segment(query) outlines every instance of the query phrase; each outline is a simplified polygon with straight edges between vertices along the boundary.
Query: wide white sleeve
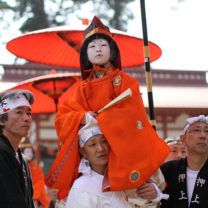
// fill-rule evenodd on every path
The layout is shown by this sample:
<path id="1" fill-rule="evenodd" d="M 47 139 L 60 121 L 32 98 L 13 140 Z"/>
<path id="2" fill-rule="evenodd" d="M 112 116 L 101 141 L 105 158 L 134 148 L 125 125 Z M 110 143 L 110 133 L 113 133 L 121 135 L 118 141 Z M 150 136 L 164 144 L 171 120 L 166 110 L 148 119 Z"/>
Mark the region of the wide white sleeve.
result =
<path id="1" fill-rule="evenodd" d="M 98 196 L 87 193 L 87 192 L 77 188 L 72 188 L 69 193 L 66 204 L 65 208 L 99 208 L 101 202 Z"/>

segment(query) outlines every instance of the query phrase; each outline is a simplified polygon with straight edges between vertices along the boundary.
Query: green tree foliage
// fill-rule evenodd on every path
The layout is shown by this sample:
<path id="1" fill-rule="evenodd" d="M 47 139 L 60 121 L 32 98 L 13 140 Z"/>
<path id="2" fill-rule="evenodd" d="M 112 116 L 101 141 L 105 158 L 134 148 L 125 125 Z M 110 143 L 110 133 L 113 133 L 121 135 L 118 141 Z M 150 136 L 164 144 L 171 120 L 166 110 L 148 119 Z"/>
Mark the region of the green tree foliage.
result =
<path id="1" fill-rule="evenodd" d="M 68 14 L 76 14 L 80 19 L 83 17 L 77 15 L 76 12 L 81 10 L 83 4 L 90 2 L 92 3 L 92 13 L 97 16 L 105 20 L 105 24 L 107 24 L 114 28 L 122 30 L 126 30 L 128 20 L 133 18 L 133 14 L 131 12 L 127 7 L 128 3 L 136 0 L 13 0 L 13 4 L 12 1 L 0 0 L 0 18 L 5 19 L 2 14 L 7 11 L 13 12 L 13 22 L 17 21 L 21 22 L 20 28 L 19 28 L 22 33 L 26 32 L 49 27 L 62 25 L 66 24 Z"/>

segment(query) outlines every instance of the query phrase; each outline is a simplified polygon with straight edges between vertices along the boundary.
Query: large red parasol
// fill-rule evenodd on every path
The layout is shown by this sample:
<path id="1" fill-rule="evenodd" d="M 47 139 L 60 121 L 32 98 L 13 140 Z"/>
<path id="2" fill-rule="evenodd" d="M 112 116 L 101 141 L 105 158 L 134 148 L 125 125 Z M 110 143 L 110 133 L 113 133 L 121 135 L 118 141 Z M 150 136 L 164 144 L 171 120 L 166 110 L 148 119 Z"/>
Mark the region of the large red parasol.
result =
<path id="1" fill-rule="evenodd" d="M 21 36 L 14 39 L 7 43 L 7 49 L 12 53 L 17 56 L 33 62 L 35 62 L 52 65 L 68 67 L 75 68 L 80 68 L 79 59 L 79 50 L 82 42 L 84 29 L 86 29 L 86 25 L 83 25 L 79 28 L 73 28 L 69 26 L 62 26 L 44 29 L 35 31 Z M 111 28 L 111 32 L 120 50 L 122 63 L 123 68 L 139 66 L 144 64 L 143 44 L 143 40 L 137 37 L 129 35 L 124 32 L 112 29 Z M 150 59 L 151 62 L 157 60 L 162 54 L 161 50 L 158 46 L 151 42 L 149 42 L 149 46 L 151 54 Z"/>
<path id="2" fill-rule="evenodd" d="M 35 99 L 34 105 L 33 103 L 31 107 L 32 109 L 32 113 L 50 113 L 57 112 L 57 107 L 72 93 L 79 83 L 80 83 L 81 79 L 80 75 L 77 73 L 65 73 L 63 74 L 52 74 L 40 76 L 20 82 L 19 84 L 14 87 L 7 90 L 8 91 L 16 89 L 23 89 L 31 91 L 34 95 Z"/>

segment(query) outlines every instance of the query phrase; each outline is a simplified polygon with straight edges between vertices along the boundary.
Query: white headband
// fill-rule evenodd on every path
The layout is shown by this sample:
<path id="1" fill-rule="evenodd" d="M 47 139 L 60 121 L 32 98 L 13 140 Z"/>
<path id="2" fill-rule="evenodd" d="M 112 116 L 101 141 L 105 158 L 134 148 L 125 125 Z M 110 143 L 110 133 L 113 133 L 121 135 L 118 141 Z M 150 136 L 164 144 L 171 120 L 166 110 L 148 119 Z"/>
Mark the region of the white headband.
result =
<path id="1" fill-rule="evenodd" d="M 164 140 L 168 146 L 176 144 L 181 144 L 182 143 L 179 137 L 173 138 L 168 138 L 170 137 L 167 138 Z"/>
<path id="2" fill-rule="evenodd" d="M 182 142 L 180 141 L 175 141 L 177 140 L 167 143 L 168 147 L 169 146 L 177 144 L 182 144 Z"/>
<path id="3" fill-rule="evenodd" d="M 11 99 L 9 98 L 5 99 L 1 102 L 0 103 L 0 114 L 3 114 L 8 112 L 18 107 L 22 106 L 26 106 L 30 107 L 31 106 L 29 102 L 25 97 L 24 95 L 17 95 L 16 97 Z"/>
<path id="4" fill-rule="evenodd" d="M 188 128 L 193 124 L 197 122 L 203 122 L 208 123 L 208 116 L 201 115 L 197 117 L 192 117 L 187 119 L 186 121 L 187 121 L 184 127 L 183 134 L 184 135 L 185 135 Z"/>
<path id="5" fill-rule="evenodd" d="M 78 132 L 79 142 L 79 146 L 82 148 L 88 140 L 89 139 L 93 136 L 100 134 L 103 134 L 99 127 L 97 120 L 92 116 L 88 113 L 86 113 L 85 116 L 86 123 Z"/>

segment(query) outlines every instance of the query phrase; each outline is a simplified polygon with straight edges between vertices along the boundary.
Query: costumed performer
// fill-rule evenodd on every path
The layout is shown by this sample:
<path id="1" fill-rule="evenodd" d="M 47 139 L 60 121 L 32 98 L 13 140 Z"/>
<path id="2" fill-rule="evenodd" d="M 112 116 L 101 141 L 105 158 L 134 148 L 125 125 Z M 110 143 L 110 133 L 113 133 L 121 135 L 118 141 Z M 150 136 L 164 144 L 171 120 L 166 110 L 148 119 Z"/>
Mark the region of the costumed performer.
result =
<path id="1" fill-rule="evenodd" d="M 120 51 L 109 30 L 96 16 L 84 32 L 84 36 L 82 45 L 80 49 L 80 61 L 82 78 L 83 80 L 71 96 L 61 105 L 55 119 L 55 124 L 59 142 L 58 143 L 59 153 L 53 164 L 49 173 L 46 178 L 46 183 L 49 188 L 54 188 L 59 189 L 63 193 L 66 189 L 66 196 L 74 181 L 78 176 L 78 169 L 80 162 L 78 148 L 71 148 L 73 145 L 78 146 L 78 131 L 80 127 L 85 124 L 85 114 L 88 112 L 97 119 L 98 123 L 110 146 L 108 169 L 104 177 L 103 190 L 117 191 L 137 188 L 146 182 L 158 169 L 163 162 L 170 151 L 169 147 L 166 144 L 157 134 L 150 124 L 147 117 L 139 88 L 139 84 L 136 79 L 121 71 L 121 64 Z M 97 115 L 96 112 L 123 92 L 130 87 L 132 92 L 132 97 Z M 60 199 L 65 194 L 60 194 Z M 119 139 L 120 145 L 116 145 Z"/>

